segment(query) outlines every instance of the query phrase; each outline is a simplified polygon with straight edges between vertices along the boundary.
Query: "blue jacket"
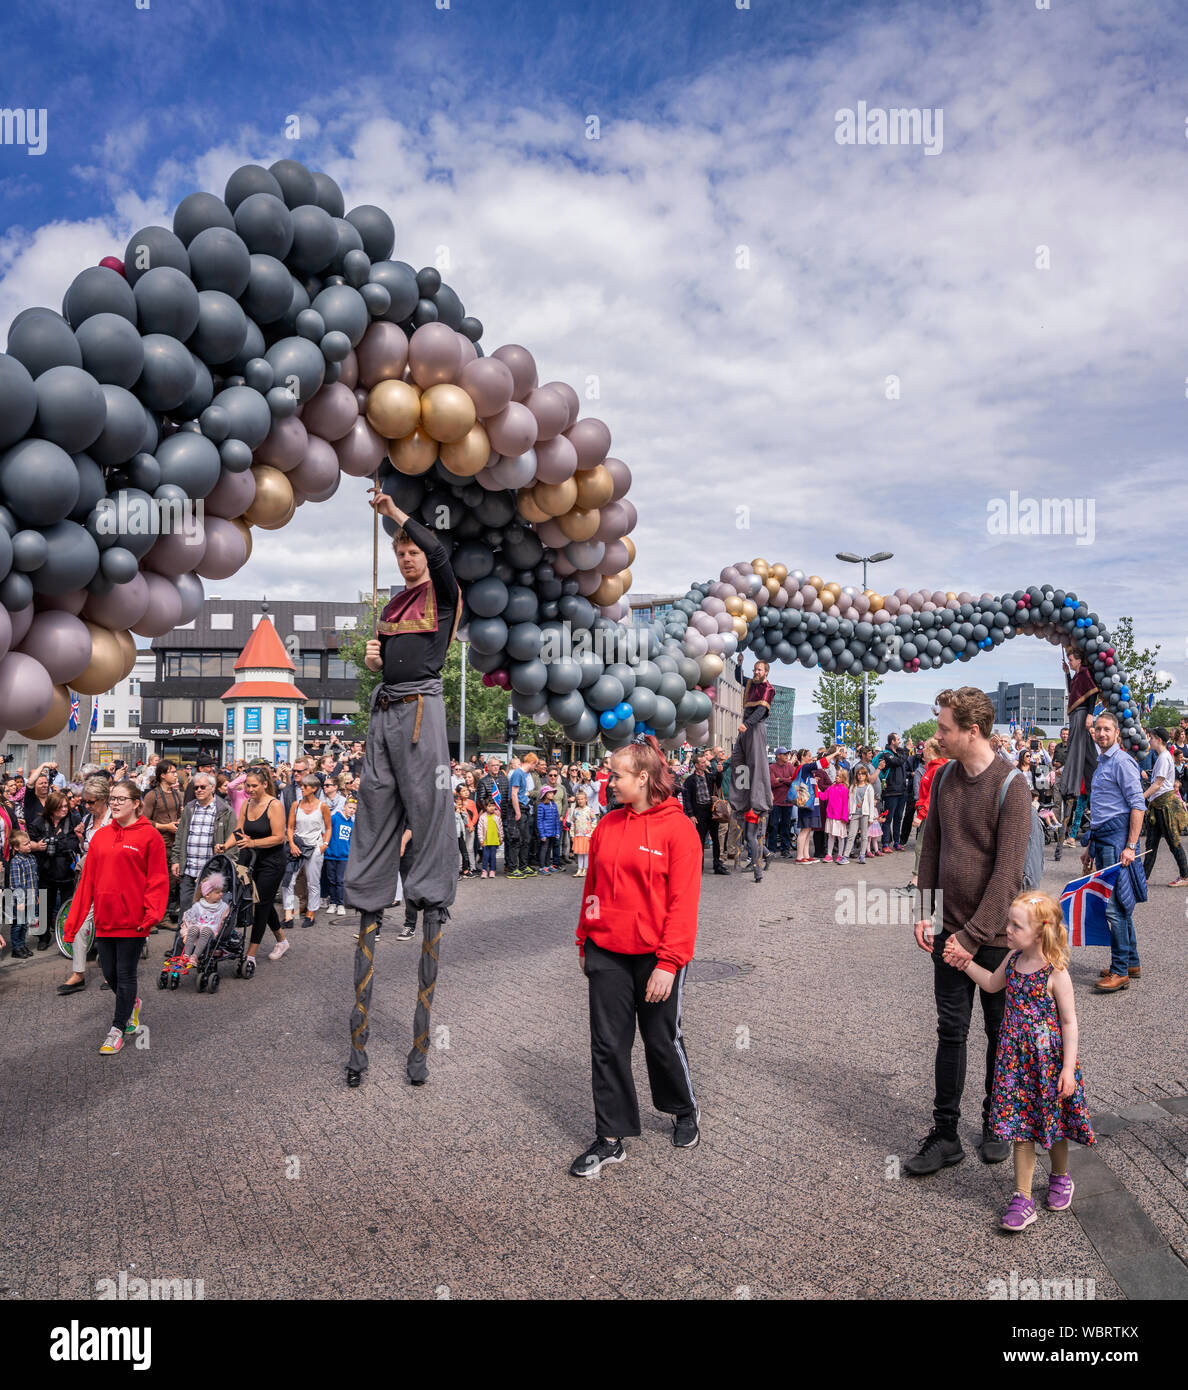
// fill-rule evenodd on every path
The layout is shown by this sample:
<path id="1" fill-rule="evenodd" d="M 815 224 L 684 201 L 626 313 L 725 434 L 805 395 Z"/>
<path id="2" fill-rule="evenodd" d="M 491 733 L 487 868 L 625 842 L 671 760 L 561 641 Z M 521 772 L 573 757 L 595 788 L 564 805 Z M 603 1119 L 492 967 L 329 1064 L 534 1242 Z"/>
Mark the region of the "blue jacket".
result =
<path id="1" fill-rule="evenodd" d="M 560 818 L 556 807 L 551 798 L 542 798 L 537 807 L 537 827 L 538 835 L 542 838 L 558 837 L 560 833 Z"/>
<path id="2" fill-rule="evenodd" d="M 346 860 L 349 855 L 350 844 L 354 821 L 339 811 L 332 814 L 330 839 L 325 855 L 326 860 Z"/>

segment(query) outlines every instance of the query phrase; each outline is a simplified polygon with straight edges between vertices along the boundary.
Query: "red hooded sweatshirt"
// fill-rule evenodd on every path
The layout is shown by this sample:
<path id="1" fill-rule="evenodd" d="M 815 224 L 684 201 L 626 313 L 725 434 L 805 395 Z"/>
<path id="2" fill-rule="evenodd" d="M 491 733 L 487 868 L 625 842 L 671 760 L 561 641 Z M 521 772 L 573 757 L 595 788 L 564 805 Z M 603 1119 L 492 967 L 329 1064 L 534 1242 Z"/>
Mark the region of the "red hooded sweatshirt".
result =
<path id="1" fill-rule="evenodd" d="M 164 843 L 161 834 L 147 818 L 141 817 L 125 828 L 113 820 L 96 831 L 91 841 L 63 932 L 66 943 L 72 942 L 93 904 L 96 938 L 146 937 L 162 916 L 168 903 L 169 882 Z"/>
<path id="2" fill-rule="evenodd" d="M 694 956 L 703 854 L 698 832 L 676 798 L 670 797 L 639 815 L 626 806 L 605 814 L 597 823 L 590 844 L 587 874 L 583 882 L 583 902 L 577 929 L 577 945 L 583 954 L 587 938 L 603 949 L 624 954 L 657 954 L 657 967 L 676 973 Z"/>

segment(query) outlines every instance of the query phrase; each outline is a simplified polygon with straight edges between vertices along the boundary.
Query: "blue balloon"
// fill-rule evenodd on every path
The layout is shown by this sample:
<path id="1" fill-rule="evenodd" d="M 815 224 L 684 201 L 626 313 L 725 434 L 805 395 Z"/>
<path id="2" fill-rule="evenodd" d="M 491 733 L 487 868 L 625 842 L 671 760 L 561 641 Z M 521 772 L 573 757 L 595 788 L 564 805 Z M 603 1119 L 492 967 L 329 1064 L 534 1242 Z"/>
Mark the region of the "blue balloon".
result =
<path id="1" fill-rule="evenodd" d="M 1121 688 L 1119 693 L 1124 700 L 1129 700 L 1130 694 L 1129 686 L 1123 685 Z"/>
<path id="2" fill-rule="evenodd" d="M 619 721 L 619 716 L 616 710 L 604 710 L 599 716 L 599 723 L 601 728 L 608 731 L 614 728 Z"/>
<path id="3" fill-rule="evenodd" d="M 633 712 L 632 707 L 625 701 L 621 701 L 613 710 L 616 720 L 620 721 L 633 716 Z"/>

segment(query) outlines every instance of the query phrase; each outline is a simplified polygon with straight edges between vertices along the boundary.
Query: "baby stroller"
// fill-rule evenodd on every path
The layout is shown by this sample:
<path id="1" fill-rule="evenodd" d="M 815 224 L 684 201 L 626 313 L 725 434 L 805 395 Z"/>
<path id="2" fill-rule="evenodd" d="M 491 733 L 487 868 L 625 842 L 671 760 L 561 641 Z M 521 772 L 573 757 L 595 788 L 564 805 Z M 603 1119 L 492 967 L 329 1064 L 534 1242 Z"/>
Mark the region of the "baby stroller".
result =
<path id="1" fill-rule="evenodd" d="M 196 880 L 196 885 L 212 874 L 221 875 L 224 886 L 224 900 L 230 905 L 217 933 L 208 943 L 198 958 L 196 968 L 198 991 L 213 994 L 218 990 L 220 982 L 219 966 L 222 961 L 236 961 L 236 976 L 242 976 L 255 907 L 255 890 L 250 868 L 234 861 L 227 854 L 217 853 L 205 864 Z M 175 963 L 183 951 L 184 935 L 180 925 L 157 981 L 158 989 L 178 989 L 184 971 Z"/>
<path id="2" fill-rule="evenodd" d="M 1045 845 L 1062 843 L 1063 829 L 1054 809 L 1050 806 L 1041 805 L 1038 810 L 1039 819 L 1043 827 Z"/>

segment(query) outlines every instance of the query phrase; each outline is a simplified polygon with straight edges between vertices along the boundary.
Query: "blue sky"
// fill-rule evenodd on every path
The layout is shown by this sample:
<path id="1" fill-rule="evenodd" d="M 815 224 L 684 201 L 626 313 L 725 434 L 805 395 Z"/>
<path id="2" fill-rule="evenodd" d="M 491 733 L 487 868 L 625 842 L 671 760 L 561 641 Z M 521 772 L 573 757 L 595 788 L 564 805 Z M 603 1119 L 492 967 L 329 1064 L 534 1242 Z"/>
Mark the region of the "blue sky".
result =
<path id="1" fill-rule="evenodd" d="M 799 4 L 767 0 L 632 4 L 432 2 L 335 6 L 154 3 L 145 10 L 49 2 L 0 19 L 7 75 L 0 103 L 48 109 L 47 154 L 0 146 L 0 327 L 28 303 L 57 303 L 70 278 L 199 187 L 218 190 L 237 163 L 293 156 L 335 175 L 352 203 L 379 201 L 397 221 L 397 255 L 421 266 L 448 254 L 447 278 L 487 328 L 485 347 L 521 341 L 537 355 L 543 379 L 569 380 L 608 424 L 635 477 L 637 590 L 678 588 L 755 554 L 848 583 L 836 549 L 895 550 L 877 575 L 891 587 L 1008 591 L 1041 580 L 1077 590 L 1110 618 L 1130 612 L 1185 694 L 1187 630 L 1175 596 L 1184 505 L 1185 323 L 1183 14 L 1177 4 L 999 0 L 981 4 Z M 218 588 L 226 595 L 296 596 L 304 582 L 294 557 L 318 554 L 319 582 L 346 595 L 368 583 L 356 560 L 368 517 L 350 479 L 328 504 L 304 507 L 284 532 L 261 537 L 249 568 Z M 943 149 L 839 146 L 834 113 L 858 104 L 943 109 Z M 990 534 L 987 510 L 1010 494 L 1093 500 L 1094 538 Z M 1021 638 L 968 671 L 971 681 L 1059 678 L 1053 651 Z M 888 682 L 889 698 L 929 700 L 934 684 L 928 674 Z M 816 679 L 794 666 L 775 675 L 808 694 Z M 299 115 L 301 139 L 284 139 L 285 117 Z M 600 140 L 585 138 L 588 115 L 600 119 Z"/>

